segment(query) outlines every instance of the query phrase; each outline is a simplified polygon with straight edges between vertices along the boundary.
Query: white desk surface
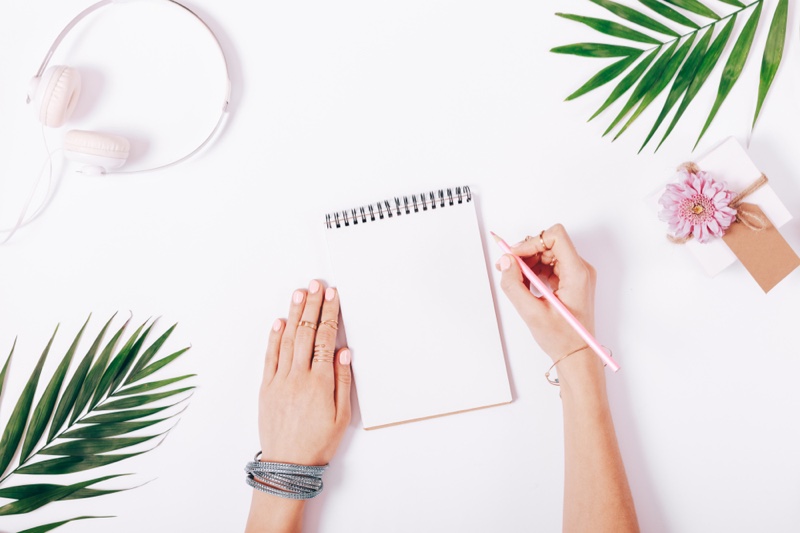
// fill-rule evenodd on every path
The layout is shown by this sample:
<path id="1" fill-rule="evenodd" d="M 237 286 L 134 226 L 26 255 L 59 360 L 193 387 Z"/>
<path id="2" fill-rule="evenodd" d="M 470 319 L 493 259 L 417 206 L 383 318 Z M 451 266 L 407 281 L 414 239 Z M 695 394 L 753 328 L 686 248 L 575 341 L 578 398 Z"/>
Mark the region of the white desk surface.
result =
<path id="1" fill-rule="evenodd" d="M 800 529 L 800 441 L 797 331 L 798 271 L 766 296 L 739 264 L 710 281 L 687 252 L 663 239 L 664 227 L 641 199 L 671 177 L 671 168 L 693 156 L 689 152 L 716 92 L 708 85 L 660 153 L 635 154 L 658 109 L 651 109 L 615 144 L 599 136 L 611 117 L 585 124 L 608 90 L 565 104 L 563 98 L 592 75 L 600 63 L 548 53 L 552 46 L 598 39 L 591 30 L 555 17 L 553 12 L 601 13 L 588 2 L 445 2 L 254 2 L 197 0 L 191 4 L 219 31 L 230 58 L 234 85 L 232 115 L 222 138 L 201 157 L 174 169 L 137 176 L 87 177 L 67 172 L 46 214 L 0 249 L 0 354 L 19 338 L 0 417 L 2 424 L 54 326 L 62 324 L 54 353 L 62 352 L 89 312 L 94 312 L 92 332 L 114 311 L 180 323 L 171 346 L 193 345 L 179 369 L 199 374 L 196 392 L 180 423 L 160 448 L 110 470 L 138 473 L 131 484 L 153 480 L 139 489 L 97 499 L 50 505 L 34 515 L 0 519 L 0 531 L 80 514 L 117 515 L 114 519 L 74 523 L 58 531 L 241 531 L 251 498 L 241 468 L 257 449 L 256 398 L 268 328 L 276 316 L 283 316 L 292 290 L 314 277 L 330 278 L 320 216 L 328 210 L 398 194 L 463 183 L 473 186 L 484 227 L 514 240 L 560 221 L 566 225 L 583 255 L 598 267 L 598 337 L 613 349 L 623 371 L 607 378 L 614 417 L 643 532 L 793 532 Z M 307 507 L 308 532 L 560 531 L 563 484 L 562 421 L 558 392 L 542 376 L 549 364 L 500 290 L 492 272 L 515 401 L 510 405 L 368 432 L 361 430 L 358 411 L 325 480 L 326 492 Z M 107 8 L 60 49 L 57 59 L 83 69 L 88 90 L 72 125 L 129 134 L 141 164 L 167 159 L 202 137 L 221 101 L 220 64 L 202 29 L 163 5 L 147 3 Z M 86 1 L 11 1 L 2 7 L 0 102 L 0 224 L 10 224 L 43 159 L 39 128 L 23 103 L 27 84 L 53 38 Z M 792 10 L 787 54 L 749 150 L 794 215 L 800 217 L 800 154 L 797 143 L 800 49 L 797 11 Z M 746 142 L 755 99 L 760 58 L 755 55 L 697 152 L 702 153 L 731 134 Z M 782 232 L 800 250 L 800 225 L 794 220 Z M 764 43 L 764 25 L 755 40 Z"/>

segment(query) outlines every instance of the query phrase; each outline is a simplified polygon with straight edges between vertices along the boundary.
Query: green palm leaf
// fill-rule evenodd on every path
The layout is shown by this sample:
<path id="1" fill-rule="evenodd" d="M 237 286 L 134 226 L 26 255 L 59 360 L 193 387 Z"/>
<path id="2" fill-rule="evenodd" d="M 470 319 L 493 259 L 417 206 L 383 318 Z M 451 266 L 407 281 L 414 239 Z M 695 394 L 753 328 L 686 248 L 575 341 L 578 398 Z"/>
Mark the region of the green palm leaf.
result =
<path id="1" fill-rule="evenodd" d="M 641 152 L 651 139 L 673 107 L 688 89 L 698 70 L 708 48 L 712 35 L 712 31 L 706 31 L 699 42 L 694 48 L 679 72 L 660 113 L 639 151 Z"/>
<path id="2" fill-rule="evenodd" d="M 720 16 L 713 11 L 698 0 L 663 0 L 666 2 L 702 16 L 708 18 L 719 20 Z"/>
<path id="3" fill-rule="evenodd" d="M 56 370 L 33 412 L 23 443 L 21 451 L 21 461 L 27 460 L 38 443 L 52 415 L 56 400 L 65 376 L 80 339 L 89 319 L 82 326 L 69 349 Z"/>
<path id="4" fill-rule="evenodd" d="M 138 407 L 151 403 L 194 389 L 194 387 L 186 387 L 164 392 L 151 394 L 145 394 L 130 396 L 112 401 L 97 410 L 117 410 Z"/>
<path id="5" fill-rule="evenodd" d="M 27 422 L 36 389 L 44 363 L 58 328 L 56 328 L 22 392 L 0 439 L 0 476 L 5 472 L 18 448 Z"/>
<path id="6" fill-rule="evenodd" d="M 594 3 L 608 10 L 619 17 L 647 29 L 673 37 L 679 37 L 680 34 L 649 16 L 639 12 L 631 8 L 609 0 L 589 0 Z"/>
<path id="7" fill-rule="evenodd" d="M 42 449 L 40 455 L 70 456 L 86 456 L 105 453 L 140 444 L 156 438 L 161 435 L 150 435 L 152 436 L 138 437 L 96 438 L 89 438 L 70 440 Z"/>
<path id="8" fill-rule="evenodd" d="M 94 408 L 99 402 L 108 392 L 111 388 L 119 373 L 127 363 L 132 354 L 135 356 L 134 351 L 141 347 L 141 343 L 139 341 L 140 335 L 146 324 L 144 323 L 132 334 L 127 342 L 110 363 L 103 373 L 95 389 L 91 402 L 89 403 L 90 409 Z"/>
<path id="9" fill-rule="evenodd" d="M 666 101 L 648 132 L 640 150 L 646 146 L 676 106 L 677 108 L 656 150 L 663 144 L 718 65 L 725 61 L 715 100 L 696 142 L 702 139 L 743 72 L 751 51 L 763 9 L 764 0 L 752 0 L 748 5 L 739 0 L 639 0 L 639 8 L 628 7 L 611 0 L 587 0 L 605 9 L 623 21 L 656 33 L 652 35 L 620 22 L 577 15 L 556 13 L 560 17 L 580 23 L 600 33 L 619 39 L 643 43 L 645 48 L 598 42 L 566 45 L 553 48 L 551 52 L 588 57 L 616 57 L 620 59 L 600 70 L 577 90 L 568 96 L 567 100 L 578 98 L 607 84 L 616 82 L 609 96 L 589 120 L 594 119 L 628 92 L 632 92 L 603 134 L 608 134 L 630 115 L 614 137 L 618 138 L 635 121 L 641 117 L 662 92 L 667 91 Z M 753 125 L 757 120 L 783 58 L 788 14 L 788 0 L 778 0 L 763 55 L 759 88 Z M 733 36 L 736 19 L 745 10 L 753 10 L 738 35 Z M 684 28 L 682 35 L 656 18 L 661 17 Z M 712 22 L 701 26 L 686 15 L 708 19 Z M 734 45 L 725 59 L 726 44 L 733 37 Z"/>
<path id="10" fill-rule="evenodd" d="M 147 347 L 147 336 L 155 325 L 146 321 L 117 349 L 128 320 L 99 351 L 112 320 L 106 323 L 68 380 L 68 370 L 87 325 L 88 319 L 74 339 L 35 403 L 35 395 L 45 361 L 52 347 L 58 327 L 49 341 L 14 408 L 0 440 L 0 472 L 5 472 L 20 448 L 18 464 L 0 480 L 0 497 L 15 500 L 0 507 L 0 515 L 31 512 L 51 502 L 95 497 L 132 488 L 95 489 L 89 486 L 119 476 L 119 474 L 65 485 L 34 483 L 6 486 L 7 481 L 17 475 L 49 475 L 74 474 L 113 464 L 147 452 L 158 446 L 172 428 L 147 434 L 127 435 L 135 431 L 153 429 L 179 415 L 182 411 L 175 412 L 175 406 L 185 401 L 193 386 L 177 387 L 173 385 L 195 376 L 190 374 L 143 383 L 146 377 L 168 365 L 189 349 L 182 349 L 156 361 L 159 350 L 174 330 L 174 326 Z M 66 523 L 92 517 L 77 517 L 32 528 L 27 531 L 49 531 Z M 127 453 L 111 453 L 145 444 L 158 438 L 156 445 L 146 449 L 134 449 Z M 14 348 L 0 372 L 0 394 Z M 166 405 L 157 405 L 164 400 L 182 394 L 187 397 Z M 158 413 L 167 413 L 159 418 L 151 418 Z M 37 449 L 41 440 L 46 441 Z"/>
<path id="11" fill-rule="evenodd" d="M 603 104 L 589 119 L 591 121 L 611 105 L 624 94 L 636 83 L 658 54 L 660 47 L 658 47 L 649 54 L 633 69 L 629 73 L 615 88 Z"/>
<path id="12" fill-rule="evenodd" d="M 642 53 L 641 49 L 632 47 L 602 44 L 603 43 L 579 43 L 575 44 L 553 48 L 551 52 L 555 53 L 597 58 L 637 56 Z"/>
<path id="13" fill-rule="evenodd" d="M 664 73 L 667 66 L 672 60 L 674 52 L 678 45 L 677 39 L 667 50 L 665 50 L 639 82 L 623 108 L 608 128 L 603 135 L 608 134 L 645 95 Z"/>
<path id="14" fill-rule="evenodd" d="M 152 426 L 163 421 L 167 418 L 162 419 L 158 419 L 135 422 L 125 422 L 84 425 L 78 428 L 64 433 L 61 437 L 65 439 L 106 438 L 125 434 Z"/>
<path id="15" fill-rule="evenodd" d="M 189 350 L 189 348 L 185 348 L 167 356 L 160 360 L 148 365 L 133 376 L 133 382 L 139 381 L 161 369 L 169 364 Z"/>
<path id="16" fill-rule="evenodd" d="M 147 348 L 140 358 L 138 359 L 130 372 L 129 377 L 125 380 L 124 385 L 130 384 L 135 375 L 150 362 L 157 352 L 166 341 L 175 329 L 178 324 L 173 324 L 172 326 Z"/>
<path id="17" fill-rule="evenodd" d="M 77 517 L 30 528 L 17 533 L 45 533 L 68 523 L 76 521 L 88 519 L 105 518 L 113 518 L 110 516 L 81 516 Z"/>
<path id="18" fill-rule="evenodd" d="M 91 365 L 95 355 L 111 322 L 116 315 L 113 315 L 106 323 L 97 336 L 94 342 L 84 357 L 74 373 L 72 378 L 67 386 L 55 412 L 48 435 L 48 440 L 51 441 L 62 427 L 70 413 L 74 410 L 77 398 Z M 73 418 L 77 418 L 77 413 Z"/>
<path id="19" fill-rule="evenodd" d="M 151 392 L 159 389 L 171 384 L 196 376 L 194 373 L 172 378 L 145 383 L 135 386 L 120 390 L 113 395 L 114 397 L 138 394 L 146 392 Z"/>
<path id="20" fill-rule="evenodd" d="M 122 422 L 147 417 L 172 407 L 185 400 L 180 401 L 169 405 L 145 409 L 132 409 L 111 413 L 105 413 L 92 416 L 88 416 L 82 419 L 83 424 L 100 424 Z"/>
<path id="21" fill-rule="evenodd" d="M 695 36 L 694 33 L 678 50 L 670 59 L 655 82 L 643 97 L 637 109 L 616 135 L 615 140 L 627 130 L 627 129 L 669 84 L 683 62 L 693 44 Z"/>
<path id="22" fill-rule="evenodd" d="M 12 499 L 19 500 L 40 494 L 45 491 L 55 490 L 65 486 L 54 484 L 43 484 L 36 483 L 32 484 L 9 487 L 0 490 L 0 498 Z M 127 489 L 94 489 L 84 488 L 79 489 L 60 499 L 59 501 L 90 498 L 99 495 L 119 492 Z M 110 477 L 121 477 L 119 475 Z"/>
<path id="23" fill-rule="evenodd" d="M 710 113 L 696 142 L 695 147 L 697 146 L 715 117 L 720 107 L 727 97 L 738 80 L 743 69 L 753 42 L 757 25 L 762 11 L 763 4 L 759 3 L 748 20 L 742 32 L 736 42 L 732 50 L 723 72 L 717 96 Z"/>
<path id="24" fill-rule="evenodd" d="M 662 16 L 686 27 L 694 29 L 700 29 L 699 25 L 690 19 L 665 4 L 660 0 L 638 0 L 643 4 Z"/>
<path id="25" fill-rule="evenodd" d="M 602 19 L 562 13 L 556 13 L 557 16 L 570 20 L 582 23 L 602 33 L 623 39 L 652 44 L 660 44 L 660 41 L 648 35 L 635 30 L 618 23 Z"/>
<path id="26" fill-rule="evenodd" d="M 48 490 L 39 491 L 13 502 L 0 507 L 0 516 L 18 514 L 24 514 L 35 510 L 51 502 L 60 500 L 79 490 L 83 489 L 91 485 L 117 477 L 120 475 L 110 475 L 65 486 L 56 486 Z"/>
<path id="27" fill-rule="evenodd" d="M 770 89 L 782 59 L 785 42 L 788 19 L 788 0 L 779 0 L 769 31 L 761 68 L 759 91 L 757 105 L 753 121 L 753 128 L 758 118 L 764 101 Z"/>
<path id="28" fill-rule="evenodd" d="M 593 77 L 578 89 L 566 98 L 567 101 L 574 99 L 585 94 L 610 82 L 627 69 L 636 59 L 636 57 L 626 57 L 606 67 L 600 71 Z"/>
<path id="29" fill-rule="evenodd" d="M 2 392 L 4 385 L 7 372 L 14 350 L 16 346 L 16 339 L 3 367 L 2 371 L 0 371 L 0 399 L 2 396 Z"/>
<path id="30" fill-rule="evenodd" d="M 130 320 L 128 319 L 105 346 L 99 357 L 95 360 L 82 384 L 74 405 L 70 419 L 70 424 L 74 423 L 82 413 L 95 391 L 104 372 L 116 344 Z"/>
<path id="31" fill-rule="evenodd" d="M 669 135 L 679 120 L 700 90 L 721 56 L 725 46 L 730 38 L 736 17 L 732 17 L 714 41 L 705 55 L 699 67 L 695 76 L 692 80 L 682 101 L 672 121 L 659 144 L 659 148 Z"/>
<path id="32" fill-rule="evenodd" d="M 61 457 L 30 464 L 18 469 L 16 473 L 32 475 L 34 474 L 47 475 L 54 475 L 75 473 L 108 465 L 133 457 L 140 455 L 150 450 L 127 454 L 105 455 L 71 456 Z"/>

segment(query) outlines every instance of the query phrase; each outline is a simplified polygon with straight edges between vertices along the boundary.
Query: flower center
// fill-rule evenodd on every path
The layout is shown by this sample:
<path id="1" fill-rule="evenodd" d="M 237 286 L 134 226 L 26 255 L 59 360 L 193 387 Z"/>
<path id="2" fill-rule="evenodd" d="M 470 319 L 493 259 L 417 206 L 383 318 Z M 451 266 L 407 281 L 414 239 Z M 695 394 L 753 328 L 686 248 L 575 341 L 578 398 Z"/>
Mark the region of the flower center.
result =
<path id="1" fill-rule="evenodd" d="M 696 194 L 689 198 L 685 198 L 681 203 L 680 209 L 682 213 L 682 218 L 689 220 L 694 224 L 703 222 L 713 217 L 716 211 L 716 209 L 712 201 L 702 194 Z"/>

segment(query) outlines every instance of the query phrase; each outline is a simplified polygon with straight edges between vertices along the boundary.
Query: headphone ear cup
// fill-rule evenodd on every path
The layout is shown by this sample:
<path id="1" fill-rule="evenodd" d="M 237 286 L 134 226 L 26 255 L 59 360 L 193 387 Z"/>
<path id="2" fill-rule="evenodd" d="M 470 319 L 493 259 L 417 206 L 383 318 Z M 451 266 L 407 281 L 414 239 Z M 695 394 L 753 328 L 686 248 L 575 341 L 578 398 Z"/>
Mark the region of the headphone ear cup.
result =
<path id="1" fill-rule="evenodd" d="M 39 80 L 33 79 L 36 88 L 33 99 L 35 113 L 39 122 L 48 127 L 56 128 L 62 126 L 72 114 L 77 104 L 81 88 L 81 78 L 79 73 L 76 69 L 61 65 L 48 67 Z"/>
<path id="2" fill-rule="evenodd" d="M 65 158 L 84 164 L 89 168 L 83 168 L 83 173 L 103 174 L 108 170 L 113 170 L 122 166 L 126 161 L 130 152 L 130 142 L 125 138 L 117 135 L 83 130 L 70 130 L 65 134 L 63 147 Z"/>

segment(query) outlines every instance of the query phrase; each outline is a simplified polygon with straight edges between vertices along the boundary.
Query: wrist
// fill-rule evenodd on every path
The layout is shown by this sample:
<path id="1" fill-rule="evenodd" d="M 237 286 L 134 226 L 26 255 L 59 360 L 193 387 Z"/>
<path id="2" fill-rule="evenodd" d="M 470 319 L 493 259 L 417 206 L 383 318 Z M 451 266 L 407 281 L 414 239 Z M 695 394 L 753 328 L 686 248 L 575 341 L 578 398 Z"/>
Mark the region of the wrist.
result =
<path id="1" fill-rule="evenodd" d="M 302 531 L 302 516 L 306 500 L 296 500 L 284 498 L 261 492 L 257 490 L 253 490 L 250 514 L 248 521 L 247 533 L 293 533 Z"/>
<path id="2" fill-rule="evenodd" d="M 574 391 L 587 391 L 599 389 L 605 390 L 605 376 L 603 363 L 590 347 L 584 347 L 558 362 L 554 369 L 557 374 L 559 383 L 561 387 L 562 397 Z"/>

